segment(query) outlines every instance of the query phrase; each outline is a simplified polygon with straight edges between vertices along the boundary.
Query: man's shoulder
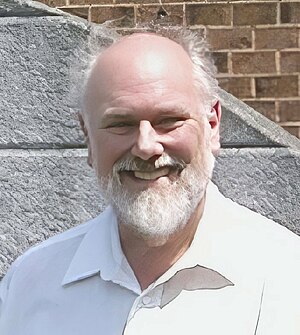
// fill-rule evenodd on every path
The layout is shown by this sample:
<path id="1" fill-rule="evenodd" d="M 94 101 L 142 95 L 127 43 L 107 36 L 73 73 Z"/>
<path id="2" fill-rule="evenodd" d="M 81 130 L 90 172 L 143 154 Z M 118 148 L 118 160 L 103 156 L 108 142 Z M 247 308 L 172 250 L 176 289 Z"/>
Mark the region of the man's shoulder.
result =
<path id="1" fill-rule="evenodd" d="M 282 225 L 265 216 L 246 207 L 224 196 L 218 189 L 216 185 L 212 184 L 210 186 L 210 197 L 208 206 L 211 213 L 211 217 L 213 216 L 218 223 L 216 224 L 221 228 L 228 229 L 241 238 L 245 237 L 249 238 L 254 237 L 257 242 L 261 241 L 270 244 L 268 243 L 281 244 L 285 241 L 293 241 L 300 246 L 300 237 Z"/>
<path id="2" fill-rule="evenodd" d="M 241 285 L 247 287 L 258 283 L 265 284 L 265 295 L 275 297 L 282 299 L 282 287 L 286 287 L 285 293 L 291 300 L 293 295 L 300 297 L 300 291 L 297 287 L 296 283 L 300 281 L 300 237 L 279 224 L 223 196 L 213 184 L 209 194 L 207 212 L 205 215 L 204 226 L 202 230 L 205 234 L 201 241 L 207 245 L 210 262 L 220 273 L 237 285 Z M 208 237 L 209 242 L 202 241 Z"/>
<path id="3" fill-rule="evenodd" d="M 101 213 L 100 215 L 96 217 L 78 225 L 71 228 L 63 232 L 57 234 L 30 248 L 21 255 L 17 260 L 17 262 L 22 260 L 36 253 L 40 253 L 47 250 L 52 249 L 50 248 L 56 249 L 63 248 L 63 246 L 68 244 L 75 240 L 80 241 L 93 226 L 99 223 L 101 217 Z"/>
<path id="4" fill-rule="evenodd" d="M 224 254 L 229 254 L 231 259 L 240 261 L 241 266 L 250 267 L 259 267 L 272 270 L 277 269 L 277 264 L 281 262 L 294 267 L 298 264 L 300 268 L 300 237 L 283 226 L 278 223 L 235 202 L 230 199 L 223 196 L 218 190 L 213 184 L 210 188 L 210 197 L 208 205 L 208 227 L 211 223 L 211 234 L 218 243 L 220 247 L 223 246 Z"/>
<path id="5" fill-rule="evenodd" d="M 15 260 L 11 267 L 4 278 L 8 282 L 17 272 L 21 272 L 22 275 L 28 271 L 32 271 L 32 268 L 44 267 L 49 263 L 55 260 L 57 263 L 62 262 L 62 258 L 66 260 L 66 262 L 73 257 L 81 242 L 88 233 L 96 227 L 101 231 L 106 229 L 106 223 L 105 216 L 108 215 L 107 210 L 96 217 L 86 222 L 53 236 L 42 242 L 30 248 Z"/>

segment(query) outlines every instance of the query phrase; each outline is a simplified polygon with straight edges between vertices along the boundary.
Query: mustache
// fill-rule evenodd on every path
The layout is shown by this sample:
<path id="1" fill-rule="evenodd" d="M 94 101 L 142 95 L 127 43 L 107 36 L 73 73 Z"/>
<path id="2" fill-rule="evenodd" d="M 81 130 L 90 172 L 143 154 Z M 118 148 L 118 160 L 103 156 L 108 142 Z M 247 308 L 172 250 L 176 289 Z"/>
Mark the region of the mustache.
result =
<path id="1" fill-rule="evenodd" d="M 138 157 L 134 157 L 130 156 L 121 159 L 114 164 L 113 171 L 117 173 L 124 171 L 152 171 L 158 168 L 164 167 L 168 167 L 172 169 L 176 169 L 182 171 L 188 165 L 182 160 L 171 156 L 167 154 L 164 154 L 154 160 L 152 159 L 146 161 Z"/>

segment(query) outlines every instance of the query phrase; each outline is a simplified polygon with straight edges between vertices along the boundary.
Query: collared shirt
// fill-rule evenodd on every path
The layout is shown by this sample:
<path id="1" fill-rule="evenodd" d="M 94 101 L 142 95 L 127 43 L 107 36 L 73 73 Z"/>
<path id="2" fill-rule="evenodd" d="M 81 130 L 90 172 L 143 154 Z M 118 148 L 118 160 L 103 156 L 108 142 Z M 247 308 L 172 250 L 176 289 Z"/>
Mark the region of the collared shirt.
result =
<path id="1" fill-rule="evenodd" d="M 300 239 L 285 228 L 223 197 L 214 185 L 210 184 L 207 191 L 205 209 L 193 241 L 186 253 L 164 274 L 142 292 L 139 284 L 122 251 L 119 240 L 117 220 L 110 206 L 97 218 L 54 237 L 31 249 L 17 260 L 0 284 L 0 335 L 91 335 L 95 334 L 112 335 L 184 334 L 267 335 L 300 335 Z"/>

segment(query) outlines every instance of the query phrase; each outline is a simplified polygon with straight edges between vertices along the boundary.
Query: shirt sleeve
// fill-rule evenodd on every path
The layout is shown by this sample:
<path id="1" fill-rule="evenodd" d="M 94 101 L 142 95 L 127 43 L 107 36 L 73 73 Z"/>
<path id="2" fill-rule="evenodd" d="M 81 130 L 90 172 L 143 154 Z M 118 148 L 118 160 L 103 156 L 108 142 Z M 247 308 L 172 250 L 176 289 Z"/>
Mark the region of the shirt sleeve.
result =
<path id="1" fill-rule="evenodd" d="M 18 267 L 24 256 L 20 256 L 11 266 L 7 273 L 0 282 L 0 334 L 2 334 L 1 330 L 3 325 L 4 320 L 5 310 L 7 303 L 8 298 L 10 289 L 10 285 L 16 270 Z"/>
<path id="2" fill-rule="evenodd" d="M 5 307 L 5 303 L 8 292 L 9 280 L 10 282 L 9 277 L 10 277 L 9 272 L 0 282 L 0 330 L 1 328 L 1 322 L 3 314 L 4 309 Z"/>

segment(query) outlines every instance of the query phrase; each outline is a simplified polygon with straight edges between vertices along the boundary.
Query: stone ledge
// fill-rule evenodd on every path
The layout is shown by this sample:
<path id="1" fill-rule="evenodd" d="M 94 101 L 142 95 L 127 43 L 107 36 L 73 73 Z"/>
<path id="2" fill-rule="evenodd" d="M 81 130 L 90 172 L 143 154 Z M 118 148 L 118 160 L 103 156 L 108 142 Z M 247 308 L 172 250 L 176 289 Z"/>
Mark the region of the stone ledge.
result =
<path id="1" fill-rule="evenodd" d="M 0 83 L 2 88 L 0 92 L 1 109 L 0 130 L 1 135 L 0 142 L 0 148 L 70 148 L 83 146 L 83 136 L 80 131 L 75 108 L 70 92 L 72 68 L 76 66 L 76 62 L 86 54 L 88 39 L 90 35 L 90 28 L 84 22 L 72 19 L 68 16 L 61 16 L 57 17 L 43 17 L 25 18 L 7 17 L 0 19 L 0 65 L 6 70 L 1 73 Z M 111 38 L 105 28 L 96 27 L 99 38 L 99 45 L 109 42 Z"/>
<path id="2" fill-rule="evenodd" d="M 62 15 L 61 11 L 53 9 L 40 3 L 34 1 L 24 0 L 0 0 L 0 17 L 30 17 L 34 16 L 38 17 L 45 16 L 55 16 Z"/>
<path id="3" fill-rule="evenodd" d="M 85 46 L 88 33 L 88 28 L 82 24 L 65 17 L 37 17 L 33 18 L 5 18 L 0 20 L 0 66 L 6 70 L 1 74 L 1 89 L 0 93 L 1 109 L 0 129 L 1 133 L 0 148 L 36 148 L 71 147 L 83 145 L 83 137 L 80 132 L 76 114 L 71 106 L 70 95 L 70 66 L 80 50 L 81 46 Z"/>
<path id="4" fill-rule="evenodd" d="M 271 121 L 235 97 L 223 90 L 220 90 L 221 104 L 222 104 L 223 114 L 221 125 L 221 139 L 223 147 L 267 147 L 289 147 L 300 151 L 300 141 L 275 123 Z"/>

